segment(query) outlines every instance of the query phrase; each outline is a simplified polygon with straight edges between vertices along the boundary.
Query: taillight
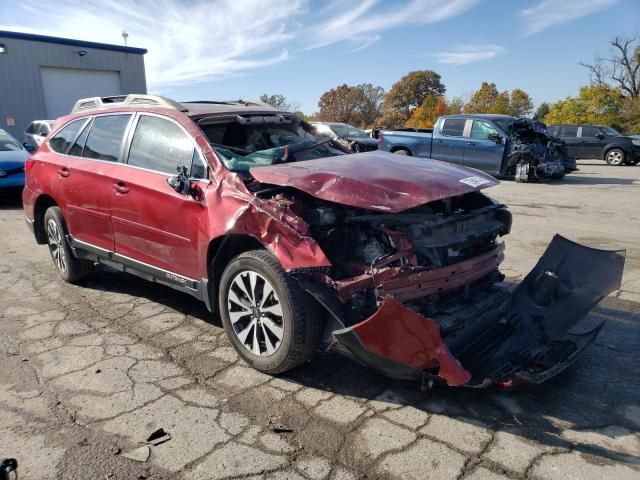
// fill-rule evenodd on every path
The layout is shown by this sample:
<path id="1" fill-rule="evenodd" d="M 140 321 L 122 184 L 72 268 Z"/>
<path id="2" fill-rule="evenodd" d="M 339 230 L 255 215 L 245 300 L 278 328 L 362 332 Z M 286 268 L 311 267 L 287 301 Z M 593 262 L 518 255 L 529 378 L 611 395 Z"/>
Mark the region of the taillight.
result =
<path id="1" fill-rule="evenodd" d="M 377 138 L 377 149 L 381 149 L 382 137 L 382 132 L 379 132 Z"/>
<path id="2" fill-rule="evenodd" d="M 25 162 L 25 168 L 24 166 L 25 173 L 27 173 L 33 168 L 35 164 L 35 160 L 31 159 L 33 158 L 28 158 Z"/>

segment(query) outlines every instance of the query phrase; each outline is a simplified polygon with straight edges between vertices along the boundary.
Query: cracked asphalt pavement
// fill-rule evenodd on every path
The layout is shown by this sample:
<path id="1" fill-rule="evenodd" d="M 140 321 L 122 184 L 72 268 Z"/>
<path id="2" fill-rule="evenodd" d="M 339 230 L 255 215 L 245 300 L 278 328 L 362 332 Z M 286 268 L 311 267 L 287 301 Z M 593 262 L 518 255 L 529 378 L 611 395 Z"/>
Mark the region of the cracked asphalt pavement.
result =
<path id="1" fill-rule="evenodd" d="M 608 320 L 600 336 L 568 371 L 537 389 L 525 392 L 439 388 L 423 393 L 415 383 L 389 381 L 335 354 L 319 354 L 294 371 L 275 379 L 246 367 L 230 346 L 217 319 L 191 297 L 100 266 L 97 276 L 80 287 L 63 283 L 55 273 L 46 247 L 36 245 L 24 223 L 19 201 L 4 197 L 0 206 L 0 457 L 16 457 L 21 479 L 318 479 L 400 478 L 405 479 L 640 479 L 640 386 L 637 367 L 640 362 L 640 217 L 636 201 L 640 192 L 640 167 L 613 168 L 591 161 L 564 181 L 540 185 L 505 182 L 487 193 L 510 205 L 515 217 L 512 234 L 507 238 L 506 274 L 517 282 L 532 266 L 557 231 L 574 240 L 603 248 L 627 248 L 627 261 L 622 290 L 605 299 L 586 319 L 586 324 Z M 151 448 L 148 462 L 137 462 L 122 455 L 138 447 L 159 427 L 171 434 L 171 440 Z"/>

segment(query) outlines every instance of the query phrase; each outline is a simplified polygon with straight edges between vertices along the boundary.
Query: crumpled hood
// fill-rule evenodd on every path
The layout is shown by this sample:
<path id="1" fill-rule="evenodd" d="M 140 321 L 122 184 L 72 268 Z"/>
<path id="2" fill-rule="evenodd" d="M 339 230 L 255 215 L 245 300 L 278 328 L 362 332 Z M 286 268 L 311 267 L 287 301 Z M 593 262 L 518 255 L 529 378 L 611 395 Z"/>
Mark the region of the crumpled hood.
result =
<path id="1" fill-rule="evenodd" d="M 282 186 L 293 187 L 317 198 L 350 206 L 386 212 L 399 212 L 427 203 L 483 189 L 498 184 L 497 180 L 491 176 L 477 170 L 435 160 L 408 157 L 381 151 L 368 152 L 292 163 L 251 168 L 250 173 L 259 182 Z"/>

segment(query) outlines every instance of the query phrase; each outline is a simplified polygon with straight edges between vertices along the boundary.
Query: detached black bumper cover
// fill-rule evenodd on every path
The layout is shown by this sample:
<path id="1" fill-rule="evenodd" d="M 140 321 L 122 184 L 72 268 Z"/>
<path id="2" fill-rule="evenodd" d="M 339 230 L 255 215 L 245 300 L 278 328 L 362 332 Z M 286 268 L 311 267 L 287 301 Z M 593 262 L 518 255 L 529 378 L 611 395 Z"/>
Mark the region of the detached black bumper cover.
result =
<path id="1" fill-rule="evenodd" d="M 404 379 L 437 377 L 452 386 L 482 387 L 494 384 L 509 387 L 525 384 L 539 384 L 558 374 L 574 361 L 587 345 L 593 341 L 603 325 L 599 325 L 590 331 L 578 334 L 569 332 L 603 297 L 620 287 L 625 258 L 624 251 L 604 251 L 583 246 L 556 235 L 535 267 L 511 294 L 500 296 L 497 303 L 473 317 L 453 326 L 448 323 L 442 336 L 438 318 L 430 319 L 408 309 L 398 302 L 387 297 L 378 311 L 364 321 L 333 333 L 341 348 L 349 351 L 358 361 L 390 377 Z"/>

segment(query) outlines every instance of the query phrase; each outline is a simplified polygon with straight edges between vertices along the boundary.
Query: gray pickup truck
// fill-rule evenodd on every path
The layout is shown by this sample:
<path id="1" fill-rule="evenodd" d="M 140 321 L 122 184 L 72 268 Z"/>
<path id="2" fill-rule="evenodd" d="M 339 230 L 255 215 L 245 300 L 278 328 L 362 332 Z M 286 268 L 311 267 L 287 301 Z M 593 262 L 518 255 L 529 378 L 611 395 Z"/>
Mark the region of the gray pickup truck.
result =
<path id="1" fill-rule="evenodd" d="M 512 177 L 521 182 L 561 178 L 567 173 L 577 170 L 575 159 L 568 156 L 566 147 L 563 141 L 550 135 L 545 125 L 526 118 L 517 118 L 504 115 L 482 114 L 462 114 L 439 117 L 431 133 L 401 130 L 381 130 L 378 137 L 379 149 L 405 155 L 436 159 L 479 169 L 498 177 Z"/>

